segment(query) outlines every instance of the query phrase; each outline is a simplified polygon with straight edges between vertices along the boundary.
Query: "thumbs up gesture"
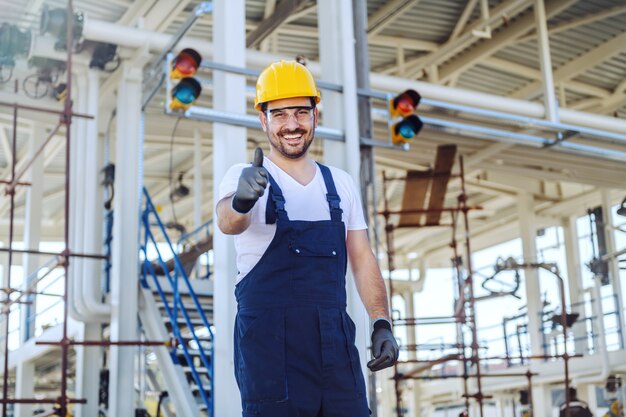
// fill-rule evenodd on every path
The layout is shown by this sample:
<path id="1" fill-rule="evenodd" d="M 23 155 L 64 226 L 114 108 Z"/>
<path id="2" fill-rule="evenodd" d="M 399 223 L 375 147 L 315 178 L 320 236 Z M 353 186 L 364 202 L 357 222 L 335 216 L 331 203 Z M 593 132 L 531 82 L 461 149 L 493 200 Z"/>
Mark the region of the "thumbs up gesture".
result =
<path id="1" fill-rule="evenodd" d="M 234 210 L 242 214 L 248 213 L 252 209 L 256 202 L 263 194 L 268 182 L 268 172 L 263 166 L 263 150 L 258 146 L 255 151 L 253 163 L 250 167 L 244 168 L 240 176 L 237 189 L 233 197 L 232 206 Z"/>

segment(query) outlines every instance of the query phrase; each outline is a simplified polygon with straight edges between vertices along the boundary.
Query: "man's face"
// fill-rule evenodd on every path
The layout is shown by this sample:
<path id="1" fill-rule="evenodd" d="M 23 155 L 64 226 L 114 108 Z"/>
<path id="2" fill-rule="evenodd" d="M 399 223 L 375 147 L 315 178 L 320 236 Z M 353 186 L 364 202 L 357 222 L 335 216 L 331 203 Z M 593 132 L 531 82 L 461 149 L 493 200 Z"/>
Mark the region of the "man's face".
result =
<path id="1" fill-rule="evenodd" d="M 312 107 L 310 98 L 306 97 L 299 97 L 272 101 L 268 103 L 266 112 L 260 114 L 260 118 L 263 128 L 267 135 L 272 149 L 276 150 L 283 157 L 294 160 L 299 159 L 305 156 L 314 138 L 314 133 L 317 122 L 317 109 Z"/>

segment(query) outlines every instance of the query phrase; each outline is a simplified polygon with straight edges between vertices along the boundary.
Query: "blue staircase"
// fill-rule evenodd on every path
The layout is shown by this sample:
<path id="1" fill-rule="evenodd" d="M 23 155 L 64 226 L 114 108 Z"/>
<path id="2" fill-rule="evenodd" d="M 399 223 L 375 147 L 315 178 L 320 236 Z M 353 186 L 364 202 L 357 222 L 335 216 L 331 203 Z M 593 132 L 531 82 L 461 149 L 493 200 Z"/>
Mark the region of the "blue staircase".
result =
<path id="1" fill-rule="evenodd" d="M 141 252 L 142 268 L 141 283 L 145 293 L 153 296 L 153 300 L 147 295 L 143 305 L 153 309 L 151 313 L 140 316 L 147 335 L 152 339 L 167 334 L 172 341 L 169 351 L 169 359 L 172 363 L 164 367 L 159 362 L 159 367 L 167 384 L 176 391 L 179 384 L 189 386 L 186 393 L 179 392 L 179 398 L 172 401 L 188 411 L 195 406 L 194 415 L 214 417 L 214 335 L 207 313 L 212 317 L 212 290 L 207 290 L 209 281 L 205 279 L 190 280 L 155 208 L 146 189 L 144 189 L 144 209 L 142 213 L 142 235 Z M 184 411 L 176 410 L 176 414 L 186 416 Z M 190 405 L 183 403 L 191 401 L 192 396 L 194 404 Z M 204 289 L 198 295 L 198 287 Z M 167 373 L 167 369 L 175 369 L 175 371 Z M 182 381 L 172 381 L 172 379 L 182 379 Z M 154 321 L 155 314 L 160 316 Z"/>

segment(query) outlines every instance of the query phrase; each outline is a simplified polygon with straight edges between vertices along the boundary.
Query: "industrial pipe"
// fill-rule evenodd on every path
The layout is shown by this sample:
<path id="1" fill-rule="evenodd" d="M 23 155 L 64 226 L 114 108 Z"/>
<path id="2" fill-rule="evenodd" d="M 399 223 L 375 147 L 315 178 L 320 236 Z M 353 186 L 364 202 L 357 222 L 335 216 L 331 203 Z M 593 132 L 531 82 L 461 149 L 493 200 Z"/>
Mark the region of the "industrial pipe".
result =
<path id="1" fill-rule="evenodd" d="M 531 118 L 546 118 L 545 106 L 539 103 L 510 98 L 468 90 L 443 86 L 426 82 L 416 81 L 371 72 L 370 77 L 371 88 L 392 92 L 399 92 L 409 88 L 417 90 L 424 98 L 459 104 Z M 122 25 L 87 18 L 84 24 L 83 36 L 87 40 L 117 44 L 121 46 L 136 48 L 145 47 L 152 52 L 160 52 L 171 42 L 171 35 L 140 29 L 132 28 Z M 559 109 L 559 116 L 561 121 L 568 124 L 622 134 L 626 133 L 626 120 L 567 109 Z M 247 65 L 257 68 L 263 68 L 271 62 L 286 58 L 281 55 L 265 53 L 260 51 L 246 50 Z M 189 37 L 184 40 L 184 47 L 197 49 L 206 60 L 213 57 L 213 44 L 201 39 Z M 307 66 L 315 76 L 319 76 L 321 68 L 319 62 L 309 61 Z M 175 50 L 183 48 L 179 46 Z"/>

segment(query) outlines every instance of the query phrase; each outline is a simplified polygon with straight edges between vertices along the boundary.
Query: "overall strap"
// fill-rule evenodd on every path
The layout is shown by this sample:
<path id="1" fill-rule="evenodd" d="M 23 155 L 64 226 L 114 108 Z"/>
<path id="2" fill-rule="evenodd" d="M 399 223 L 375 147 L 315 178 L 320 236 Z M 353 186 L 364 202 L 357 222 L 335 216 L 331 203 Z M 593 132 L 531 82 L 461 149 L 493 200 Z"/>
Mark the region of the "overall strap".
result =
<path id="1" fill-rule="evenodd" d="M 285 207 L 285 200 L 282 191 L 269 172 L 268 171 L 269 188 L 268 193 L 269 191 L 266 208 L 266 224 L 272 224 L 276 223 L 277 218 L 285 221 L 289 220 Z"/>
<path id="2" fill-rule="evenodd" d="M 323 165 L 318 162 L 326 187 L 327 191 L 326 198 L 328 202 L 331 216 L 331 220 L 335 222 L 342 222 L 342 215 L 343 211 L 340 207 L 340 198 L 337 192 L 330 170 L 327 166 Z"/>

